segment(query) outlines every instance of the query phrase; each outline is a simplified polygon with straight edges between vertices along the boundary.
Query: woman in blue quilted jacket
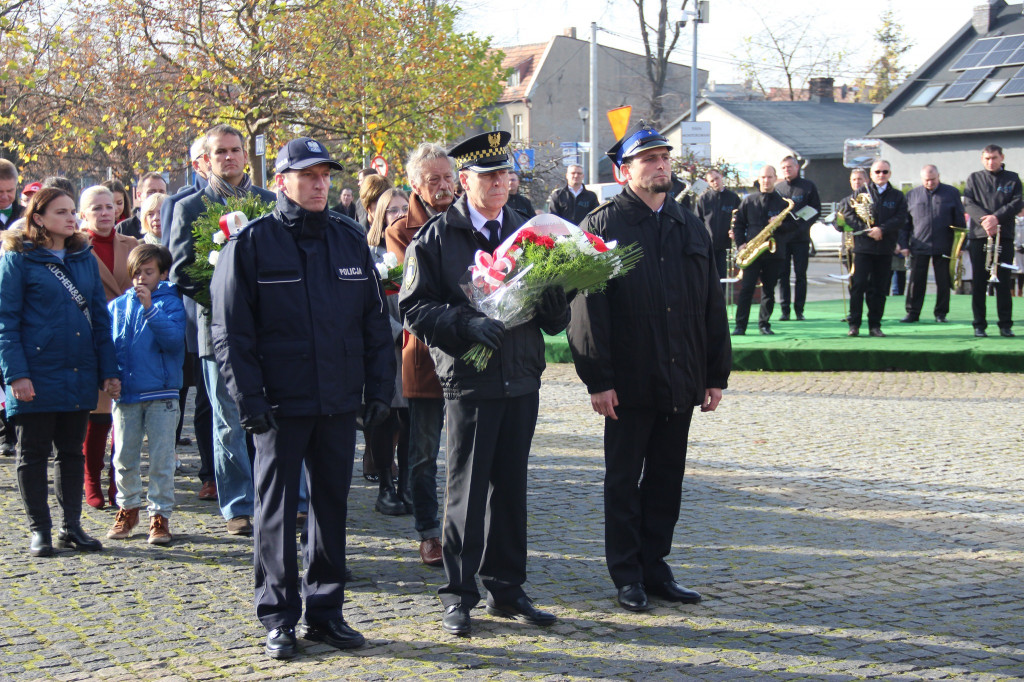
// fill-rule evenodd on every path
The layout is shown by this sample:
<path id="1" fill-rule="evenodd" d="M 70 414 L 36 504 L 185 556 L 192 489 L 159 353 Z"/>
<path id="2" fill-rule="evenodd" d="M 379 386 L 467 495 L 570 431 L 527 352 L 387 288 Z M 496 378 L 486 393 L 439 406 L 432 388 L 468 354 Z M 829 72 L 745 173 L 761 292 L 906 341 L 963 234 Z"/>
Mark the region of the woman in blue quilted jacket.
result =
<path id="1" fill-rule="evenodd" d="M 4 253 L 0 259 L 0 368 L 6 381 L 7 413 L 13 415 L 18 437 L 17 468 L 19 488 L 29 520 L 31 535 L 29 553 L 33 556 L 52 556 L 47 467 L 51 452 L 56 450 L 54 487 L 63 518 L 58 534 L 58 546 L 88 551 L 102 550 L 101 542 L 87 535 L 80 526 L 84 472 L 83 444 L 89 412 L 97 406 L 97 387 L 116 399 L 121 393 L 104 289 L 88 238 L 77 230 L 74 198 L 58 188 L 44 188 L 34 195 L 26 211 L 24 229 L 7 231 L 3 240 Z"/>

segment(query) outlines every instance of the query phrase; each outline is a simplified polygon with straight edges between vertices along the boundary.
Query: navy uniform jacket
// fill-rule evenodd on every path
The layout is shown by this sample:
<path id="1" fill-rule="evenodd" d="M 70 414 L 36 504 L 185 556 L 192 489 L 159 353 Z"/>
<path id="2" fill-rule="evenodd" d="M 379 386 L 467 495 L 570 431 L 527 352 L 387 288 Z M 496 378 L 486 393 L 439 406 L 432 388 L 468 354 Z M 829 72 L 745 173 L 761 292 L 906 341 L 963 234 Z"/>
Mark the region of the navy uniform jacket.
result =
<path id="1" fill-rule="evenodd" d="M 723 292 L 714 263 L 711 237 L 695 216 L 668 198 L 660 212 L 654 212 L 628 187 L 586 217 L 580 228 L 623 245 L 638 242 L 643 250 L 643 257 L 629 273 L 609 281 L 605 292 L 576 297 L 572 303 L 568 337 L 577 373 L 591 394 L 615 389 L 621 407 L 673 413 L 689 410 L 703 401 L 706 388 L 726 388 L 731 366 L 731 346 Z"/>
<path id="2" fill-rule="evenodd" d="M 794 206 L 786 222 L 796 226 L 789 241 L 795 243 L 810 243 L 810 227 L 821 213 L 821 203 L 817 189 L 813 182 L 802 177 L 797 177 L 793 181 L 781 180 L 774 186 L 774 191 L 783 197 L 794 201 Z M 809 220 L 804 220 L 794 215 L 805 206 L 809 206 L 815 210 L 818 215 Z"/>
<path id="3" fill-rule="evenodd" d="M 328 211 L 310 214 L 281 194 L 274 212 L 255 220 L 232 237 L 221 252 L 211 285 L 213 349 L 229 392 L 238 404 L 241 420 L 273 410 L 275 415 L 287 417 L 340 414 L 358 410 L 362 401 L 379 400 L 390 406 L 394 390 L 396 367 L 394 349 L 384 296 L 364 235 L 352 221 Z"/>
<path id="4" fill-rule="evenodd" d="M 908 220 L 904 229 L 900 231 L 898 241 L 900 248 L 909 248 L 914 255 L 950 255 L 952 250 L 953 232 L 950 226 L 965 227 L 964 207 L 958 189 L 940 182 L 934 191 L 929 191 L 923 186 L 916 187 L 907 194 Z"/>
<path id="5" fill-rule="evenodd" d="M 906 196 L 890 183 L 880 195 L 876 184 L 868 182 L 866 189 L 861 189 L 857 194 L 868 192 L 873 200 L 871 209 L 872 226 L 880 227 L 884 236 L 879 242 L 864 234 L 854 236 L 854 253 L 863 253 L 881 255 L 893 255 L 896 245 L 899 233 L 905 226 L 908 217 Z M 857 215 L 851 198 L 842 211 L 844 219 L 854 232 L 863 230 L 868 227 Z"/>
<path id="6" fill-rule="evenodd" d="M 703 221 L 713 239 L 713 248 L 717 251 L 728 250 L 731 246 L 731 240 L 729 234 L 732 217 L 732 211 L 738 208 L 740 200 L 737 194 L 727 189 L 717 192 L 712 189 L 707 189 L 698 199 L 696 205 L 696 214 Z"/>
<path id="7" fill-rule="evenodd" d="M 741 200 L 736 218 L 734 231 L 737 248 L 741 247 L 759 234 L 767 224 L 787 207 L 781 195 L 773 191 L 771 192 L 756 192 L 748 195 Z M 759 256 L 758 260 L 782 260 L 786 253 L 785 246 L 789 241 L 796 226 L 792 221 L 786 220 L 772 233 L 776 244 L 775 251 L 767 250 Z"/>
<path id="8" fill-rule="evenodd" d="M 407 328 L 430 348 L 437 375 L 446 399 L 490 399 L 518 397 L 539 390 L 541 374 L 545 368 L 545 343 L 541 333 L 556 334 L 564 329 L 568 321 L 568 310 L 559 320 L 533 320 L 506 330 L 502 344 L 483 371 L 479 372 L 460 357 L 474 345 L 465 337 L 466 324 L 471 318 L 482 316 L 470 303 L 458 283 L 473 263 L 476 250 L 487 248 L 486 242 L 473 227 L 468 211 L 467 200 L 463 195 L 443 213 L 435 215 L 419 231 L 406 250 L 403 284 L 399 297 L 399 304 Z M 502 210 L 502 237 L 506 238 L 526 221 L 524 216 L 506 206 Z"/>
<path id="9" fill-rule="evenodd" d="M 969 235 L 970 239 L 987 239 L 987 234 L 981 224 L 981 218 L 986 215 L 996 215 L 1000 225 L 1001 243 L 1010 244 L 1014 238 L 1015 218 L 1024 206 L 1021 181 L 1018 175 L 1004 168 L 995 173 L 984 170 L 974 172 L 968 177 L 965 187 L 963 201 L 966 211 L 972 217 L 972 225 Z"/>

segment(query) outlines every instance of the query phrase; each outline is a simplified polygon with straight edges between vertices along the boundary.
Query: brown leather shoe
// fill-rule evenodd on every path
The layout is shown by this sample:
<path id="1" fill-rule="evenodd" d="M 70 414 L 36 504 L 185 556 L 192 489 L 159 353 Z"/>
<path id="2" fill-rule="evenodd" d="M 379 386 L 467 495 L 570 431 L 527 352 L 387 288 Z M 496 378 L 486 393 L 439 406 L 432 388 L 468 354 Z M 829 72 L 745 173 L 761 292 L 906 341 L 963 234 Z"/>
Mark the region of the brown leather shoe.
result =
<path id="1" fill-rule="evenodd" d="M 443 563 L 442 548 L 442 544 L 439 538 L 431 538 L 421 541 L 419 549 L 421 559 L 424 564 L 430 566 L 441 566 Z"/>
<path id="2" fill-rule="evenodd" d="M 171 542 L 172 536 L 169 530 L 169 523 L 167 518 L 159 514 L 150 517 L 150 529 L 148 541 L 149 544 L 167 544 Z"/>
<path id="3" fill-rule="evenodd" d="M 117 511 L 113 525 L 105 536 L 110 539 L 125 539 L 130 537 L 134 528 L 138 524 L 139 516 L 139 508 L 129 509 L 122 508 Z"/>
<path id="4" fill-rule="evenodd" d="M 202 483 L 201 487 L 198 494 L 198 498 L 201 500 L 217 500 L 217 491 L 215 482 L 211 480 Z"/>
<path id="5" fill-rule="evenodd" d="M 232 535 L 238 535 L 251 536 L 253 532 L 253 527 L 249 516 L 237 516 L 227 521 L 227 532 Z"/>

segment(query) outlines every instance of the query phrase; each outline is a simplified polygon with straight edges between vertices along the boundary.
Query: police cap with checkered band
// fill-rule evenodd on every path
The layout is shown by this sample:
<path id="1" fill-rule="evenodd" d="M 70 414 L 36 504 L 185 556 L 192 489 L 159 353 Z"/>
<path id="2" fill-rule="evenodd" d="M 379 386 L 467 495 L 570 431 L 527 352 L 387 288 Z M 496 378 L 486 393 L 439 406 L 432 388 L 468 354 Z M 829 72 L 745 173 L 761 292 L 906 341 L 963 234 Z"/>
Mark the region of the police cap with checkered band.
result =
<path id="1" fill-rule="evenodd" d="M 456 167 L 461 171 L 465 170 L 480 173 L 487 173 L 500 170 L 513 168 L 508 145 L 512 135 L 508 132 L 499 130 L 476 135 L 461 142 L 449 150 L 448 154 L 455 159 Z"/>

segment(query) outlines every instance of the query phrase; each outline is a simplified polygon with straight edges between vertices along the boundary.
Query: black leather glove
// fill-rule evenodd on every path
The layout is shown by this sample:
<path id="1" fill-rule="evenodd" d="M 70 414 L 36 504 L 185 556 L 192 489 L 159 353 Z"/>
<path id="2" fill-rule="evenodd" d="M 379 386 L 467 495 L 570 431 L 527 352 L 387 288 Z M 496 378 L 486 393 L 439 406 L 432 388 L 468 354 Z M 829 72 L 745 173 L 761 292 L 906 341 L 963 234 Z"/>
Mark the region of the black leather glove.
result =
<path id="1" fill-rule="evenodd" d="M 241 423 L 244 429 L 249 433 L 253 435 L 260 435 L 278 427 L 271 411 L 246 418 Z"/>
<path id="2" fill-rule="evenodd" d="M 560 286 L 555 286 L 544 289 L 536 307 L 537 315 L 544 320 L 556 321 L 561 319 L 565 312 L 568 302 L 564 289 Z"/>
<path id="3" fill-rule="evenodd" d="M 487 317 L 480 316 L 469 319 L 466 324 L 465 333 L 467 340 L 476 343 L 480 343 L 493 350 L 497 350 L 501 347 L 503 336 L 505 332 L 505 324 Z"/>
<path id="4" fill-rule="evenodd" d="M 363 420 L 363 427 L 368 430 L 380 426 L 387 418 L 390 412 L 390 407 L 382 401 L 378 400 L 372 400 L 364 407 Z"/>

